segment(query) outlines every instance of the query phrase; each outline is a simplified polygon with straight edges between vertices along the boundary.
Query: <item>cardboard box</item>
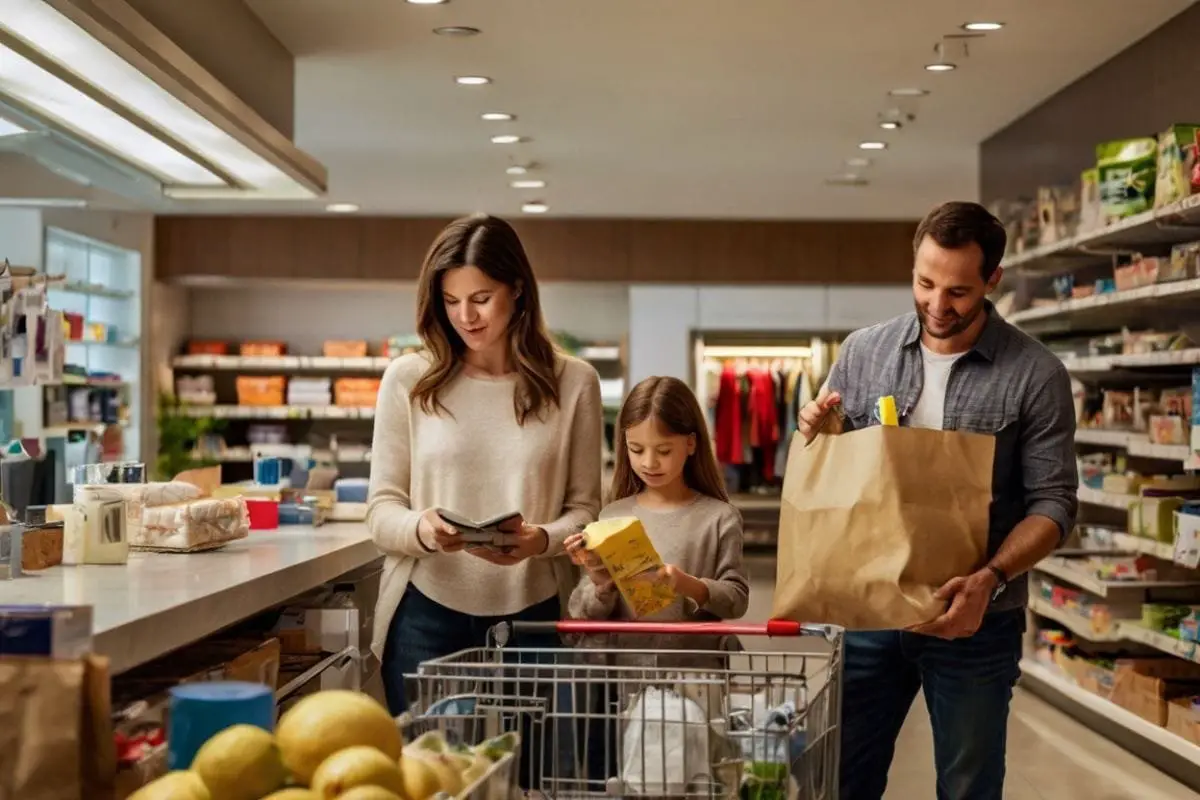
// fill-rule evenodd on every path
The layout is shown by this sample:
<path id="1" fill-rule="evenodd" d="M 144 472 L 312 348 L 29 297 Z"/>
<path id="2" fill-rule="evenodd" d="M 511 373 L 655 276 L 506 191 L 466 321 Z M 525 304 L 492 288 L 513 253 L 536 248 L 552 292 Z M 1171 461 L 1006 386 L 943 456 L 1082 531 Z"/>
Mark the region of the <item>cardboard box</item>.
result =
<path id="1" fill-rule="evenodd" d="M 1111 701 L 1157 726 L 1167 726 L 1169 701 L 1176 698 L 1200 693 L 1200 666 L 1172 658 L 1156 659 L 1131 659 L 1119 660 L 1116 667 Z"/>
<path id="2" fill-rule="evenodd" d="M 1200 712 L 1193 710 L 1190 697 L 1173 698 L 1168 704 L 1168 717 L 1166 726 L 1169 731 L 1194 744 L 1200 745 Z"/>

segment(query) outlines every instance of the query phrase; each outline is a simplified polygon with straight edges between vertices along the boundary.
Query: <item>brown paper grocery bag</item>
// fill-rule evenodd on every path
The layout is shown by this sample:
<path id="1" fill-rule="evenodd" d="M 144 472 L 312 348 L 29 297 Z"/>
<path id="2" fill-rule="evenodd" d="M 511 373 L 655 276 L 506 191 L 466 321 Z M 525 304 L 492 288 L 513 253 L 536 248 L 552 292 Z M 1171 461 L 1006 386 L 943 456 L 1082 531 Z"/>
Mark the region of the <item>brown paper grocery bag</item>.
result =
<path id="1" fill-rule="evenodd" d="M 969 574 L 985 564 L 995 439 L 989 435 L 885 426 L 876 426 L 842 434 L 819 434 L 809 446 L 798 434 L 792 440 L 783 487 L 773 616 L 778 619 L 838 624 L 856 630 L 899 629 L 929 621 L 942 613 L 946 605 L 932 596 L 949 579 Z"/>

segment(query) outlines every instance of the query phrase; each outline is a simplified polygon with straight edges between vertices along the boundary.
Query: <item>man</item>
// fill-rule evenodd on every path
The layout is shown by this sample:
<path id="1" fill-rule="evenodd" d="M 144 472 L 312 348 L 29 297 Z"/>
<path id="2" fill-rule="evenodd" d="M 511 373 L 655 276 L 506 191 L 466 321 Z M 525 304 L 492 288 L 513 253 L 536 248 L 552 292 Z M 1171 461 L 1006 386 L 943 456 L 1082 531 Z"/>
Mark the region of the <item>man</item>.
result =
<path id="1" fill-rule="evenodd" d="M 954 578 L 938 590 L 948 609 L 935 620 L 907 631 L 849 632 L 846 637 L 841 764 L 842 800 L 879 800 L 884 792 L 896 739 L 918 690 L 923 689 L 933 728 L 938 800 L 1000 800 L 1003 793 L 1008 709 L 1020 666 L 1027 584 L 1017 579 L 1060 545 L 1075 523 L 1078 483 L 1074 449 L 1075 414 L 1069 376 L 1061 362 L 1044 347 L 1002 320 L 986 297 L 999 283 L 1007 235 L 1000 222 L 978 203 L 951 202 L 936 208 L 919 225 L 914 240 L 913 288 L 915 312 L 853 333 L 845 342 L 825 388 L 800 413 L 800 432 L 810 442 L 835 406 L 841 405 L 847 430 L 873 425 L 876 398 L 894 394 L 903 425 L 994 434 L 996 443 L 987 563 L 971 574 Z"/>

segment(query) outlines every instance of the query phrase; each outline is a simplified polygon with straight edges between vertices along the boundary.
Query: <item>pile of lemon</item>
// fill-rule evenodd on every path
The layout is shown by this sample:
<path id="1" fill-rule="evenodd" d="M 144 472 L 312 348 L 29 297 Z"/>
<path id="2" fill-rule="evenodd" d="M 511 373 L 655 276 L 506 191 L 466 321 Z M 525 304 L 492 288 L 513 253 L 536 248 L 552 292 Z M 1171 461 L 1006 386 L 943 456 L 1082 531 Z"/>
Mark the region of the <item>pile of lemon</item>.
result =
<path id="1" fill-rule="evenodd" d="M 280 718 L 274 735 L 252 725 L 235 725 L 216 734 L 199 749 L 189 769 L 168 773 L 137 791 L 129 800 L 425 800 L 442 796 L 454 797 L 483 777 L 502 756 L 516 750 L 517 736 L 510 733 L 472 749 L 450 747 L 439 732 L 428 733 L 406 746 L 395 721 L 381 705 L 366 695 L 334 689 L 305 697 Z"/>

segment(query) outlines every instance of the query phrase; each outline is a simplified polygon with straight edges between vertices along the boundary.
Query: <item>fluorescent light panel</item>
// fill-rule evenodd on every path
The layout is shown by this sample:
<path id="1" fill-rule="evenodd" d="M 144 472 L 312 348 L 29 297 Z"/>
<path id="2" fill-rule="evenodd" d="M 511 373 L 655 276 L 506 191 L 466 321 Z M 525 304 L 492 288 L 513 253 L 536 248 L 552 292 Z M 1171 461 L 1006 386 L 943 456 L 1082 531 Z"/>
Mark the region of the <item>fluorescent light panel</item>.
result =
<path id="1" fill-rule="evenodd" d="M 0 136 L 4 136 L 27 133 L 27 129 L 16 124 L 7 119 L 0 117 Z"/>
<path id="2" fill-rule="evenodd" d="M 258 191 L 253 193 L 280 198 L 312 198 L 315 193 L 178 99 L 41 0 L 0 0 L 0 26 L 85 80 L 112 99 L 171 136 L 220 169 Z M 43 77 L 40 82 L 14 81 L 6 68 L 0 68 L 0 88 L 32 107 L 48 113 L 126 159 L 150 167 L 152 171 L 183 187 L 167 187 L 167 194 L 174 196 L 176 188 L 213 188 L 225 186 L 223 181 L 202 165 L 118 115 L 34 64 L 34 68 L 57 84 L 57 91 L 71 93 L 66 108 L 45 108 L 39 101 L 50 84 Z M 92 107 L 90 116 L 70 111 L 75 107 Z M 97 120 L 102 116 L 109 118 L 101 126 Z"/>

